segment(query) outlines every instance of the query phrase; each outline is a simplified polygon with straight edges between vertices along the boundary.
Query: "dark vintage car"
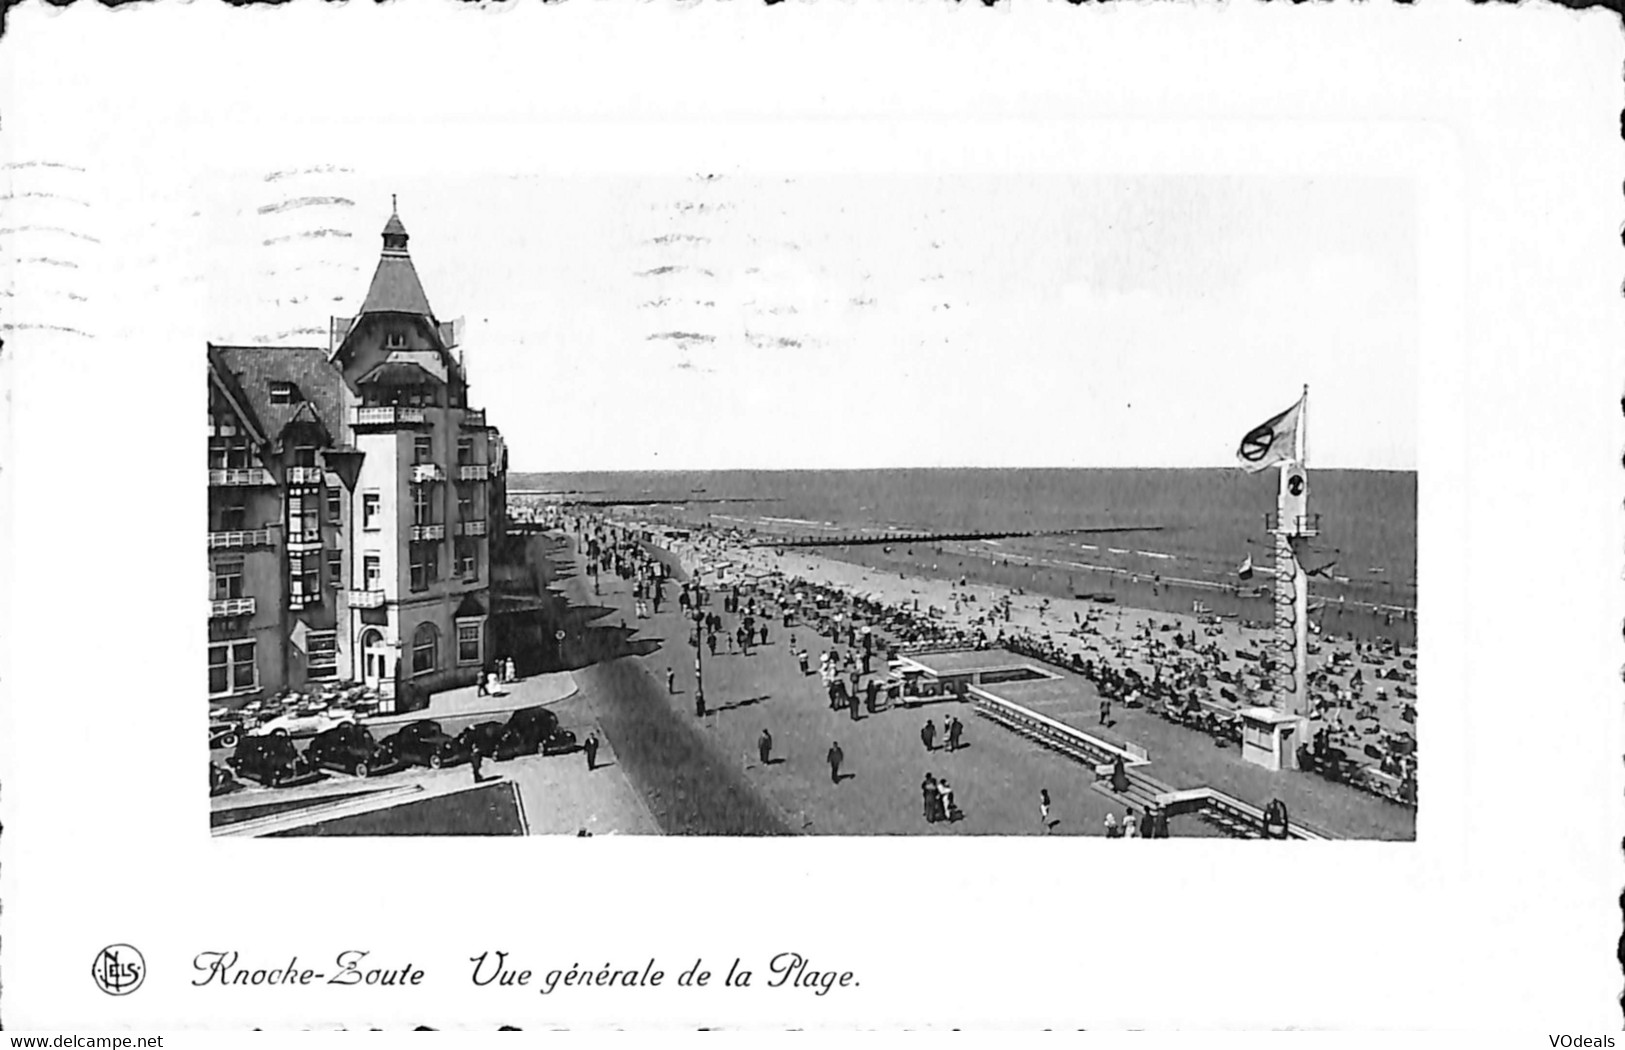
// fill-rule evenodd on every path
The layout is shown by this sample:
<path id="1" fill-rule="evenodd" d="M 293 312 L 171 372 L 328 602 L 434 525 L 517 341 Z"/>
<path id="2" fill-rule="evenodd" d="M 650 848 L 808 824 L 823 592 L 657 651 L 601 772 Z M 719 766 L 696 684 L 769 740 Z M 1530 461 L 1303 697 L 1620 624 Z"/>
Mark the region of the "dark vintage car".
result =
<path id="1" fill-rule="evenodd" d="M 215 721 L 210 724 L 209 731 L 210 749 L 225 748 L 235 748 L 242 734 L 242 728 L 239 722 Z"/>
<path id="2" fill-rule="evenodd" d="M 507 728 L 515 732 L 523 743 L 525 753 L 559 754 L 575 750 L 577 746 L 576 734 L 560 728 L 558 717 L 547 708 L 533 707 L 515 710 L 510 716 Z"/>
<path id="3" fill-rule="evenodd" d="M 287 736 L 244 737 L 239 740 L 234 753 L 225 762 L 238 776 L 256 779 L 268 786 L 274 786 L 303 777 L 311 772 L 310 765 Z"/>
<path id="4" fill-rule="evenodd" d="M 370 731 L 352 722 L 335 726 L 315 736 L 305 750 L 306 759 L 313 767 L 339 769 L 362 778 L 398 763 L 386 760 L 389 756 L 380 753 L 380 747 Z"/>
<path id="5" fill-rule="evenodd" d="M 419 720 L 406 725 L 380 742 L 379 750 L 383 755 L 375 756 L 391 762 L 422 765 L 436 769 L 468 758 L 470 754 L 466 744 L 444 732 L 439 723 L 431 720 Z"/>
<path id="6" fill-rule="evenodd" d="M 469 726 L 458 735 L 458 742 L 470 751 L 477 747 L 481 755 L 487 758 L 501 760 L 532 753 L 526 739 L 520 732 L 509 725 L 496 721 L 488 721 Z"/>

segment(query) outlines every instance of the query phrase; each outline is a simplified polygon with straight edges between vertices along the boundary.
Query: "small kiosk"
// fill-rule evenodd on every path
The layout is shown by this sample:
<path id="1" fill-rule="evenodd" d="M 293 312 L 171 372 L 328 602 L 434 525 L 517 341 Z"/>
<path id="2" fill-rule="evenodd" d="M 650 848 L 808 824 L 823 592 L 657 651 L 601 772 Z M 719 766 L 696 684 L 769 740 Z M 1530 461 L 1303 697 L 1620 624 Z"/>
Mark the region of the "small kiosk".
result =
<path id="1" fill-rule="evenodd" d="M 1296 754 L 1298 745 L 1309 741 L 1308 720 L 1299 716 L 1265 707 L 1254 707 L 1240 710 L 1238 714 L 1242 722 L 1242 757 L 1247 761 L 1277 772 L 1296 768 Z"/>

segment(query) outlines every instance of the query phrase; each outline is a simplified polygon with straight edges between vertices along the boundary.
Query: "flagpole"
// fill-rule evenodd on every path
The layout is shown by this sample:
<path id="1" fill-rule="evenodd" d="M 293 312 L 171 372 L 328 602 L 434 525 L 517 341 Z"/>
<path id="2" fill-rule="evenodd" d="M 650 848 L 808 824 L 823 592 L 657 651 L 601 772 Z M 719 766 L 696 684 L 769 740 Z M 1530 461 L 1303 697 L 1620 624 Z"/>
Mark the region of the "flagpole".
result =
<path id="1" fill-rule="evenodd" d="M 1294 522 L 1293 552 L 1295 601 L 1294 617 L 1295 639 L 1295 714 L 1305 719 L 1311 716 L 1311 707 L 1308 692 L 1308 619 L 1309 593 L 1308 577 L 1303 564 L 1302 551 L 1306 541 L 1304 533 L 1308 524 L 1307 441 L 1307 409 L 1308 385 L 1304 384 L 1296 436 L 1296 453 L 1304 480 L 1303 522 Z"/>

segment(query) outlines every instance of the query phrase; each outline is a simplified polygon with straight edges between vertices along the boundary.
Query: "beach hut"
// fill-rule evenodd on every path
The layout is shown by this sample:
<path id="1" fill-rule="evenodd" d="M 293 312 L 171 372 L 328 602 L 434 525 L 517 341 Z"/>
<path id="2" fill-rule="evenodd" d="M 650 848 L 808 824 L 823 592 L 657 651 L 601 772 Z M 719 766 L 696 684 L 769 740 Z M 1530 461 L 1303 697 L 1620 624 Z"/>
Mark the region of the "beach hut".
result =
<path id="1" fill-rule="evenodd" d="M 1276 772 L 1295 768 L 1297 746 L 1310 740 L 1308 719 L 1267 707 L 1247 707 L 1237 712 L 1242 724 L 1242 757 L 1247 761 Z"/>

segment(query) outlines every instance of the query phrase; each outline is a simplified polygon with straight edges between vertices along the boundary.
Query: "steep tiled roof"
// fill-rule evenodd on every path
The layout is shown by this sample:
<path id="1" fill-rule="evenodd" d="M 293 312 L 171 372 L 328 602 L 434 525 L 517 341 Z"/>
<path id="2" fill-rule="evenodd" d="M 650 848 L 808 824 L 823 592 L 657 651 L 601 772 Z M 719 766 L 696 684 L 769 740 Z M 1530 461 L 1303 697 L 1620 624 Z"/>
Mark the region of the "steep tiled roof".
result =
<path id="1" fill-rule="evenodd" d="M 433 318 L 433 313 L 410 257 L 404 254 L 386 254 L 381 257 L 359 314 L 392 312 L 418 315 Z"/>
<path id="2" fill-rule="evenodd" d="M 253 406 L 236 374 L 227 361 L 220 349 L 210 343 L 207 355 L 211 375 L 219 382 L 231 401 L 235 403 L 243 417 L 242 421 L 258 441 L 264 441 L 265 425 L 255 412 Z"/>
<path id="3" fill-rule="evenodd" d="M 293 420 L 313 413 L 332 439 L 337 440 L 343 435 L 342 373 L 329 363 L 325 349 L 312 347 L 229 346 L 210 348 L 230 372 L 268 436 L 274 441 Z M 298 392 L 298 400 L 289 404 L 272 404 L 271 387 L 274 382 L 291 382 Z"/>

